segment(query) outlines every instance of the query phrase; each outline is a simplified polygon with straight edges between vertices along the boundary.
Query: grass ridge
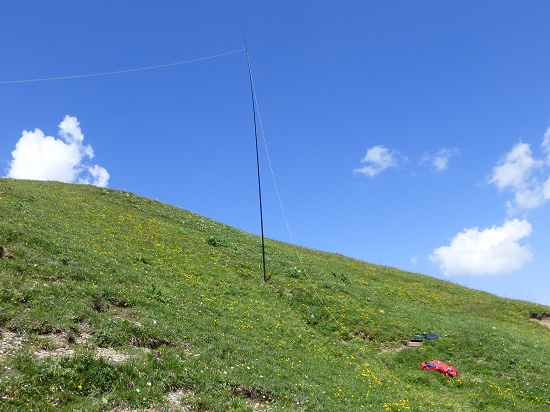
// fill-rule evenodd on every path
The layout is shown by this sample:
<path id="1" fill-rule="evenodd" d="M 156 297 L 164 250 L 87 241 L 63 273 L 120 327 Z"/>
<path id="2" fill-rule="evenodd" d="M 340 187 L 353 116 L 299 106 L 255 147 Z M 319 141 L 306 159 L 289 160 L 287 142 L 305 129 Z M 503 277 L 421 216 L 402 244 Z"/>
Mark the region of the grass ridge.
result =
<path id="1" fill-rule="evenodd" d="M 263 282 L 259 238 L 193 213 L 128 192 L 85 185 L 2 179 L 0 183 L 0 325 L 3 337 L 0 346 L 0 411 L 52 411 L 179 410 L 214 411 L 291 410 L 454 411 L 543 411 L 549 407 L 550 330 L 543 325 L 550 308 L 532 303 L 501 298 L 430 277 L 266 239 L 268 282 Z M 438 359 L 457 368 L 460 376 L 454 380 L 418 367 L 421 362 Z M 415 349 L 404 346 L 409 339 L 421 333 L 437 333 L 440 338 Z"/>

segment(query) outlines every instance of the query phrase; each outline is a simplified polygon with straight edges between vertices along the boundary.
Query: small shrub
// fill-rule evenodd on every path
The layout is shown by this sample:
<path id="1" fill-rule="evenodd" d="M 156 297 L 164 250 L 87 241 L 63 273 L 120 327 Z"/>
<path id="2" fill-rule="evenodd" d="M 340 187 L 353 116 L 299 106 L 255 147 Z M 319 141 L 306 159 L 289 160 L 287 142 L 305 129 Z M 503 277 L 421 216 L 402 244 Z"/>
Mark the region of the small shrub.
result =
<path id="1" fill-rule="evenodd" d="M 302 274 L 302 271 L 296 267 L 295 267 L 286 271 L 287 276 L 291 278 L 297 279 L 301 278 Z"/>
<path id="2" fill-rule="evenodd" d="M 226 247 L 226 248 L 230 246 L 227 240 L 212 236 L 207 239 L 206 243 L 214 247 Z"/>
<path id="3" fill-rule="evenodd" d="M 336 278 L 342 282 L 343 283 L 349 283 L 349 280 L 347 276 L 343 274 L 338 274 L 334 272 L 331 272 L 332 276 Z"/>
<path id="4" fill-rule="evenodd" d="M 134 258 L 134 260 L 140 263 L 142 263 L 148 265 L 149 265 L 149 261 L 141 254 L 138 253 Z"/>

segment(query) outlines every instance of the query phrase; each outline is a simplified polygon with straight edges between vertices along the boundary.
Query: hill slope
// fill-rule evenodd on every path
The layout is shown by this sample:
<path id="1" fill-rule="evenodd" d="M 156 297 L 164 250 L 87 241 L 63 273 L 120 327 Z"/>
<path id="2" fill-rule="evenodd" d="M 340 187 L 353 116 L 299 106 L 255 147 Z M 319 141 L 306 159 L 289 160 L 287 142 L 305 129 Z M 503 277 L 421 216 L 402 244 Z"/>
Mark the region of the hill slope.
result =
<path id="1" fill-rule="evenodd" d="M 260 239 L 184 210 L 125 192 L 82 185 L 0 179 L 0 294 L 2 341 L 0 348 L 0 410 L 72 411 L 173 410 L 366 410 L 546 411 L 550 403 L 550 330 L 529 318 L 543 318 L 550 308 L 525 302 L 508 300 L 421 275 L 378 266 L 341 256 L 266 240 L 269 282 L 262 282 Z M 436 372 L 420 370 L 420 362 L 438 359 L 459 369 L 459 378 L 448 379 Z M 440 339 L 425 342 L 421 348 L 406 348 L 403 344 L 418 333 L 436 333 Z"/>

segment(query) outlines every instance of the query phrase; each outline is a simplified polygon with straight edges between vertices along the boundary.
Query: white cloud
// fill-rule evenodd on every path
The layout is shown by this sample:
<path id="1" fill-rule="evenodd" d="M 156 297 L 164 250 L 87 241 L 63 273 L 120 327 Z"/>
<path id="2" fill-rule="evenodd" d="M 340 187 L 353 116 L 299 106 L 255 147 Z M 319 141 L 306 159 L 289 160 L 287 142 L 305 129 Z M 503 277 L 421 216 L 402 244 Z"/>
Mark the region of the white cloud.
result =
<path id="1" fill-rule="evenodd" d="M 90 182 L 88 178 L 79 178 L 78 183 L 87 184 L 92 184 L 101 187 L 106 187 L 108 184 L 108 180 L 110 176 L 108 172 L 103 168 L 97 165 L 87 167 L 87 171 L 94 179 Z"/>
<path id="2" fill-rule="evenodd" d="M 493 168 L 493 172 L 489 179 L 489 183 L 494 183 L 500 190 L 509 189 L 514 193 L 514 199 L 506 203 L 508 211 L 510 215 L 524 209 L 531 209 L 539 206 L 546 202 L 550 197 L 550 183 L 541 184 L 536 177 L 532 177 L 533 173 L 543 169 L 544 165 L 543 160 L 533 158 L 529 144 L 520 142 L 514 146 L 510 152 Z M 550 128 L 545 134 L 545 139 L 542 145 L 544 150 L 546 144 L 550 145 Z"/>
<path id="3" fill-rule="evenodd" d="M 543 195 L 545 199 L 550 199 L 550 178 L 544 183 L 543 188 Z"/>
<path id="4" fill-rule="evenodd" d="M 448 157 L 436 156 L 433 161 L 433 165 L 436 170 L 438 170 L 438 171 L 447 169 L 447 166 L 449 158 Z"/>
<path id="5" fill-rule="evenodd" d="M 416 264 L 417 263 L 419 259 L 418 255 L 415 255 L 410 259 L 413 264 Z"/>
<path id="6" fill-rule="evenodd" d="M 544 136 L 543 143 L 541 144 L 543 151 L 548 154 L 547 155 L 546 161 L 549 166 L 550 164 L 550 127 L 549 127 L 544 134 Z"/>
<path id="7" fill-rule="evenodd" d="M 74 182 L 92 184 L 97 186 L 106 187 L 108 183 L 109 175 L 105 169 L 97 165 L 93 166 L 85 163 L 85 158 L 93 159 L 94 155 L 91 145 L 83 146 L 84 137 L 76 118 L 67 115 L 59 125 L 59 135 L 62 139 L 57 139 L 51 136 L 46 136 L 39 128 L 32 131 L 23 131 L 22 136 L 16 145 L 15 149 L 12 153 L 13 159 L 10 163 L 10 168 L 6 177 L 19 179 L 50 180 L 65 182 Z"/>
<path id="8" fill-rule="evenodd" d="M 441 148 L 435 155 L 431 155 L 427 153 L 423 155 L 420 164 L 427 164 L 431 165 L 432 169 L 436 171 L 442 171 L 447 169 L 449 160 L 453 156 L 460 154 L 457 148 L 449 149 Z"/>
<path id="9" fill-rule="evenodd" d="M 502 227 L 494 227 L 480 231 L 476 228 L 466 229 L 455 236 L 451 241 L 450 246 L 443 246 L 435 249 L 429 258 L 433 263 L 437 264 L 445 276 L 462 275 L 491 275 L 506 274 L 522 268 L 526 263 L 532 261 L 533 257 L 527 246 L 520 246 L 518 241 L 530 235 L 532 231 L 531 224 L 525 220 L 515 219 L 511 221 L 506 220 Z"/>
<path id="10" fill-rule="evenodd" d="M 492 176 L 489 182 L 497 185 L 500 190 L 507 188 L 511 188 L 517 190 L 523 190 L 528 188 L 530 184 L 529 180 L 533 170 L 543 167 L 543 161 L 534 159 L 529 144 L 519 142 L 499 163 L 499 165 L 494 167 Z"/>
<path id="11" fill-rule="evenodd" d="M 387 148 L 382 145 L 377 145 L 367 150 L 365 157 L 361 161 L 361 163 L 370 163 L 370 164 L 359 169 L 354 169 L 354 174 L 361 173 L 373 178 L 384 170 L 390 167 L 398 167 L 400 157 L 405 161 L 408 160 L 406 157 L 402 156 L 396 151 L 390 152 Z"/>
<path id="12" fill-rule="evenodd" d="M 480 231 L 476 228 L 465 229 L 452 239 L 449 246 L 443 246 L 435 249 L 429 257 L 446 276 L 461 275 L 476 275 L 505 274 L 520 269 L 527 263 L 533 260 L 533 255 L 530 251 L 528 246 L 521 246 L 518 242 L 532 233 L 532 225 L 526 220 L 505 220 L 502 227 L 494 227 Z M 499 190 L 510 190 L 515 196 L 507 202 L 508 213 L 512 214 L 524 209 L 530 209 L 540 206 L 550 198 L 550 178 L 546 177 L 540 181 L 536 178 L 547 172 L 546 165 L 550 166 L 550 127 L 544 134 L 544 138 L 541 145 L 542 151 L 548 155 L 546 161 L 534 157 L 529 144 L 520 142 L 513 146 L 512 150 L 503 157 L 493 169 L 491 174 L 488 178 L 488 182 L 496 185 Z"/>

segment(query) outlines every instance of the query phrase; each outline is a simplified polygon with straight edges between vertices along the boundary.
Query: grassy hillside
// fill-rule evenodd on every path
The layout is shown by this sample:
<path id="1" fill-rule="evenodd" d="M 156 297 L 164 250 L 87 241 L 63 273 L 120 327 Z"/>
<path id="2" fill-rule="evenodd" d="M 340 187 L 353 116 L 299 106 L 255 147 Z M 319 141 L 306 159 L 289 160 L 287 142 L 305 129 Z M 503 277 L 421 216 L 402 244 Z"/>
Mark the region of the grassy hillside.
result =
<path id="1" fill-rule="evenodd" d="M 184 210 L 126 192 L 81 185 L 0 179 L 0 325 L 3 334 L 0 349 L 0 411 L 78 411 L 166 410 L 225 411 L 268 410 L 477 411 L 547 411 L 550 405 L 550 329 L 529 318 L 543 318 L 550 308 L 525 302 L 504 299 L 420 275 L 379 266 L 340 256 L 266 240 L 268 283 L 262 281 L 260 239 Z M 438 359 L 457 368 L 459 376 L 450 380 L 435 372 L 420 370 L 420 362 Z M 440 336 L 418 348 L 405 348 L 404 343 L 419 333 L 435 333 Z"/>

